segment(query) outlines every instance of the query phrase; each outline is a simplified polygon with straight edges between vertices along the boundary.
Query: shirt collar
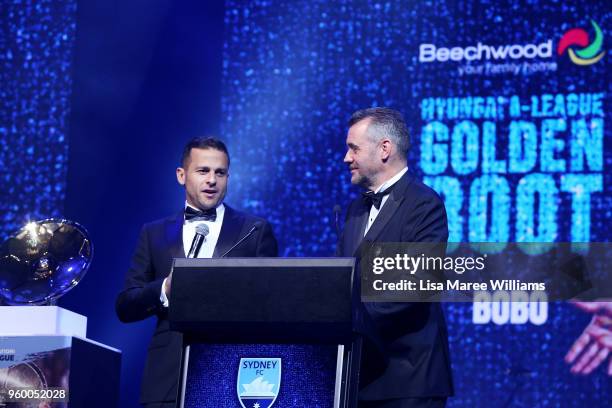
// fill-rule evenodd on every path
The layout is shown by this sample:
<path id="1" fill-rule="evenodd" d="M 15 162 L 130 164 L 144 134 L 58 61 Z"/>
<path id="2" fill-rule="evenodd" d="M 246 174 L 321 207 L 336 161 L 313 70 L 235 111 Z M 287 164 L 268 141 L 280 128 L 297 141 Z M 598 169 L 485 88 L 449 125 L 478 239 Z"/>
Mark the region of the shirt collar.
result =
<path id="1" fill-rule="evenodd" d="M 403 175 L 408 171 L 408 167 L 405 167 L 397 173 L 392 177 L 385 182 L 375 191 L 373 192 L 377 193 L 382 192 L 386 190 L 396 183 L 396 182 L 400 180 Z"/>
<path id="2" fill-rule="evenodd" d="M 217 220 L 221 219 L 221 218 L 224 213 L 225 207 L 223 203 L 223 202 L 217 206 L 216 209 L 217 216 Z M 190 207 L 191 208 L 197 211 L 201 211 L 199 209 L 195 207 L 188 204 L 186 200 L 184 208 Z"/>

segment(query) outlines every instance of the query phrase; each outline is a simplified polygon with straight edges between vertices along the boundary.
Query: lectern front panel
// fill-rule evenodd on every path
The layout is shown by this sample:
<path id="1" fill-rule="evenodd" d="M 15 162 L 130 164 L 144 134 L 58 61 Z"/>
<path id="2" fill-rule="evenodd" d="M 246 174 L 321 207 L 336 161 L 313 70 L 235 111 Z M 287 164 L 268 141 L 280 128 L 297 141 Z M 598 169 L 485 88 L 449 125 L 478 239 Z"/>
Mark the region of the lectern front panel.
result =
<path id="1" fill-rule="evenodd" d="M 204 408 L 208 407 L 223 408 L 292 408 L 301 406 L 322 407 L 333 407 L 336 388 L 336 372 L 338 361 L 338 346 L 329 345 L 243 344 L 196 344 L 187 346 L 183 393 L 182 408 Z"/>

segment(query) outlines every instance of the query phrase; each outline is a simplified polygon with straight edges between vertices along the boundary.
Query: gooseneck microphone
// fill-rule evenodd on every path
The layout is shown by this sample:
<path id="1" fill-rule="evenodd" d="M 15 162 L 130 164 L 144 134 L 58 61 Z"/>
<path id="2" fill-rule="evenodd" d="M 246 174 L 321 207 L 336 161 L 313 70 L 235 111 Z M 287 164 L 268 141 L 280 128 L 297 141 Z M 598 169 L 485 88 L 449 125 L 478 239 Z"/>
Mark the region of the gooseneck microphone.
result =
<path id="1" fill-rule="evenodd" d="M 255 222 L 255 223 L 251 229 L 235 244 L 228 250 L 219 257 L 223 258 L 242 243 L 248 238 L 257 230 L 261 227 L 261 222 Z"/>
<path id="2" fill-rule="evenodd" d="M 336 204 L 333 208 L 334 217 L 336 233 L 338 237 L 340 236 L 339 217 L 340 219 L 341 210 L 342 212 L 340 205 Z"/>
<path id="3" fill-rule="evenodd" d="M 208 226 L 205 224 L 201 224 L 196 226 L 196 232 L 191 245 L 190 249 L 188 253 L 187 258 L 196 258 L 199 252 L 202 245 L 210 231 Z"/>

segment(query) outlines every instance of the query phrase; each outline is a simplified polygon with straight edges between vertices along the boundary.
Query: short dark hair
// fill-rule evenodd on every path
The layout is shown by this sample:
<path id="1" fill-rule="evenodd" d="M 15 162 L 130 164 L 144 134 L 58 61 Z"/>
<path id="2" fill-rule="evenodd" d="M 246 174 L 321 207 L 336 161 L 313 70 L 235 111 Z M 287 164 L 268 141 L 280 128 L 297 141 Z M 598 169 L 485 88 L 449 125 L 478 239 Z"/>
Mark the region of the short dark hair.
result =
<path id="1" fill-rule="evenodd" d="M 187 159 L 189 159 L 191 150 L 195 148 L 200 149 L 214 149 L 223 152 L 227 156 L 228 164 L 228 168 L 230 163 L 230 158 L 229 153 L 225 144 L 221 140 L 211 137 L 196 137 L 187 142 L 183 150 L 181 162 L 181 166 L 185 167 Z"/>
<path id="2" fill-rule="evenodd" d="M 378 140 L 384 137 L 388 137 L 396 144 L 401 155 L 405 158 L 410 146 L 410 139 L 406 124 L 402 114 L 398 111 L 387 107 L 374 107 L 356 111 L 351 117 L 348 124 L 349 128 L 359 122 L 366 119 L 371 119 L 367 129 L 367 133 L 373 140 Z"/>

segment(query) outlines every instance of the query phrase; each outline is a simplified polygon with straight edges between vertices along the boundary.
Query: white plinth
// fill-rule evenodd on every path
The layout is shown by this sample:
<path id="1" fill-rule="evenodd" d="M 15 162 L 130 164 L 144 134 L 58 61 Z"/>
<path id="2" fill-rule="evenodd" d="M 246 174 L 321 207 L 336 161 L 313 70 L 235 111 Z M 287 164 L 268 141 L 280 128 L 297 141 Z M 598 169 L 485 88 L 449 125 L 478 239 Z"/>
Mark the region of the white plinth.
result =
<path id="1" fill-rule="evenodd" d="M 56 306 L 0 306 L 0 336 L 49 335 L 56 335 L 86 337 L 87 317 Z"/>

